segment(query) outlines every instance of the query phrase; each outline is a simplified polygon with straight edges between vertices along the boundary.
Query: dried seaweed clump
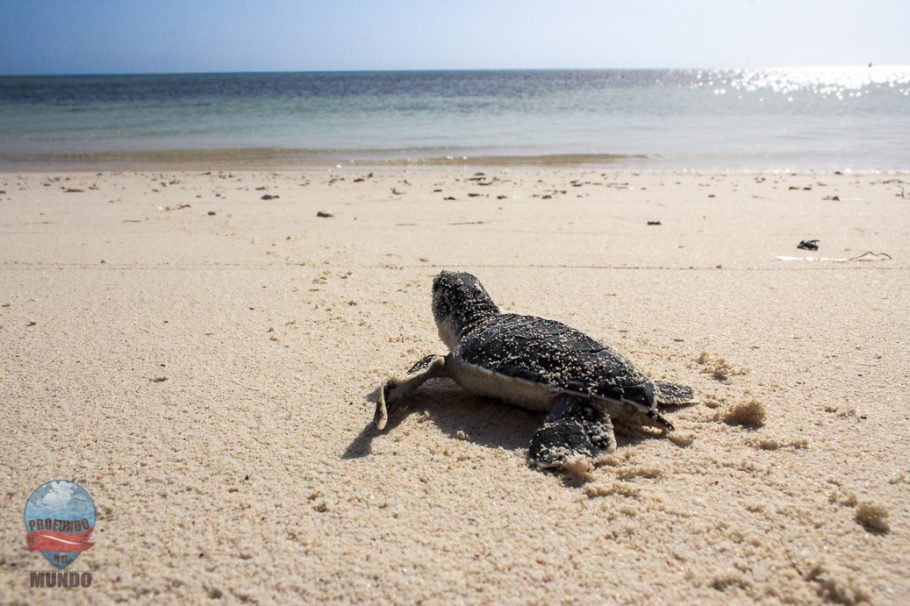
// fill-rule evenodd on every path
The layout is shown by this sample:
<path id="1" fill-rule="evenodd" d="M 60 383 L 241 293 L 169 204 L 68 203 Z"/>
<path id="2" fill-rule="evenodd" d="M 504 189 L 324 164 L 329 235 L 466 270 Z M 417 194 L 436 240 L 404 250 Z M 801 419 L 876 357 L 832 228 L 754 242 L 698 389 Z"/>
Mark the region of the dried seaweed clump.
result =
<path id="1" fill-rule="evenodd" d="M 754 399 L 747 402 L 741 402 L 735 403 L 727 409 L 722 418 L 726 423 L 751 427 L 760 427 L 764 425 L 766 417 L 766 413 L 764 405 L 760 402 Z"/>
<path id="2" fill-rule="evenodd" d="M 885 533 L 890 530 L 890 526 L 888 522 L 889 513 L 886 508 L 879 504 L 868 502 L 862 502 L 857 506 L 855 519 L 867 529 L 877 532 Z"/>

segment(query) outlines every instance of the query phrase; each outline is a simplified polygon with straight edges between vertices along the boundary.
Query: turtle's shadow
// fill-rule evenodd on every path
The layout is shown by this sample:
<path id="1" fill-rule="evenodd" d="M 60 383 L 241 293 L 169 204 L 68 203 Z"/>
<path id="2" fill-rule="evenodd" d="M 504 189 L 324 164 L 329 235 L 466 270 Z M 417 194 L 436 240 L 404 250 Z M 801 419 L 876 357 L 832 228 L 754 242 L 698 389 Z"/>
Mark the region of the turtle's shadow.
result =
<path id="1" fill-rule="evenodd" d="M 513 450 L 525 448 L 536 430 L 543 421 L 544 414 L 531 412 L 504 404 L 497 400 L 474 396 L 466 393 L 449 380 L 441 379 L 429 381 L 408 398 L 407 402 L 391 413 L 384 431 L 377 430 L 371 419 L 343 452 L 341 459 L 361 458 L 371 454 L 372 442 L 376 437 L 393 432 L 408 417 L 417 415 L 435 425 L 452 439 L 466 440 L 486 447 Z M 379 387 L 364 396 L 374 406 L 378 399 Z"/>
<path id="2" fill-rule="evenodd" d="M 371 418 L 366 425 L 348 446 L 340 458 L 345 459 L 351 459 L 362 458 L 372 453 L 372 440 L 377 436 L 384 432 L 377 430 Z M 388 431 L 398 425 L 403 418 L 403 415 L 395 415 L 388 419 L 385 431 Z M 375 406 L 382 386 L 375 388 L 375 389 L 365 396 L 366 400 Z"/>
<path id="3" fill-rule="evenodd" d="M 408 398 L 408 403 L 391 414 L 383 431 L 376 430 L 371 420 L 347 447 L 341 459 L 360 458 L 371 454 L 372 440 L 378 436 L 392 432 L 409 416 L 418 415 L 430 422 L 452 439 L 463 440 L 489 448 L 501 448 L 512 451 L 523 450 L 527 448 L 534 434 L 543 423 L 547 413 L 529 411 L 507 404 L 495 399 L 470 395 L 448 379 L 436 379 L 428 382 Z M 616 431 L 617 447 L 632 445 L 651 438 L 647 435 Z M 378 401 L 379 387 L 366 395 L 366 400 L 374 404 Z"/>

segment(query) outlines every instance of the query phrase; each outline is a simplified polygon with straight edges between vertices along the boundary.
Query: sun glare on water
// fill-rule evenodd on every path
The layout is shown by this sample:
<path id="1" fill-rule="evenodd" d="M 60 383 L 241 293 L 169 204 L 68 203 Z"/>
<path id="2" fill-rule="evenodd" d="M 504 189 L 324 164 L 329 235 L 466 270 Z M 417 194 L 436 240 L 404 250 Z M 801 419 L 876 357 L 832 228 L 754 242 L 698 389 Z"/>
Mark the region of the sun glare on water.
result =
<path id="1" fill-rule="evenodd" d="M 706 88 L 713 91 L 714 95 L 753 93 L 775 93 L 789 98 L 793 93 L 810 93 L 839 99 L 861 97 L 874 89 L 891 88 L 903 95 L 910 96 L 910 66 L 876 66 L 862 67 L 851 66 L 847 67 L 803 67 L 744 69 L 716 71 L 696 71 L 696 81 L 692 88 Z"/>

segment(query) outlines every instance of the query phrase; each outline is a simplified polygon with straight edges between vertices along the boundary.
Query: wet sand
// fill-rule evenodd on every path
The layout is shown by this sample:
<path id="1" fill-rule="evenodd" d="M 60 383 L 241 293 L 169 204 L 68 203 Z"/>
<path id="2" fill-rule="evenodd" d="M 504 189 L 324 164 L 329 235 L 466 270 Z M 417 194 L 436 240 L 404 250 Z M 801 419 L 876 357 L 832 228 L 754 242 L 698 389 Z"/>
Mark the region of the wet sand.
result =
<path id="1" fill-rule="evenodd" d="M 491 168 L 481 177 L 468 168 L 280 171 L 0 174 L 0 370 L 2 493 L 0 592 L 5 603 L 52 601 L 60 591 L 28 589 L 28 571 L 49 566 L 25 546 L 21 512 L 32 489 L 49 479 L 72 478 L 92 493 L 98 512 L 94 546 L 67 570 L 93 570 L 93 585 L 65 594 L 75 601 L 311 603 L 855 603 L 898 604 L 910 601 L 910 419 L 906 405 L 910 364 L 910 178 L 902 174 L 782 174 L 638 173 L 580 169 Z M 442 351 L 429 307 L 431 278 L 442 268 L 474 272 L 503 310 L 560 319 L 619 349 L 653 376 L 692 384 L 702 403 L 665 412 L 677 427 L 675 441 L 625 432 L 618 449 L 587 481 L 529 468 L 526 447 L 543 416 L 466 395 L 445 381 L 428 384 L 382 435 L 370 429 L 376 387 L 426 354 Z M 808 238 L 821 240 L 817 253 L 795 248 Z"/>

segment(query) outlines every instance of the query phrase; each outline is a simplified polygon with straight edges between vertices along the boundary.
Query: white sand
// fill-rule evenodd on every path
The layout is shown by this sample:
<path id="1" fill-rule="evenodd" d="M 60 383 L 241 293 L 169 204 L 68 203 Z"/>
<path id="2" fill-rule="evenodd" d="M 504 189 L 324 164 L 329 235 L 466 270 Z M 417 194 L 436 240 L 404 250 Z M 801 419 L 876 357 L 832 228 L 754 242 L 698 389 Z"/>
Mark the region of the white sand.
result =
<path id="1" fill-rule="evenodd" d="M 98 509 L 95 543 L 70 569 L 95 571 L 93 586 L 64 594 L 79 602 L 197 603 L 209 601 L 379 603 L 859 603 L 910 603 L 910 427 L 907 390 L 910 361 L 910 190 L 906 175 L 647 174 L 499 168 L 489 187 L 466 181 L 474 169 L 386 170 L 355 184 L 365 170 L 291 172 L 58 174 L 0 174 L 0 319 L 1 476 L 0 593 L 5 603 L 57 600 L 59 590 L 29 590 L 27 569 L 47 569 L 42 557 L 26 550 L 21 512 L 32 489 L 52 478 L 76 479 L 93 495 Z M 442 351 L 429 308 L 431 279 L 442 267 L 475 272 L 503 309 L 562 319 L 624 352 L 655 376 L 692 384 L 704 403 L 668 413 L 681 440 L 619 438 L 620 447 L 588 484 L 528 468 L 525 449 L 542 416 L 467 396 L 443 382 L 419 392 L 409 415 L 383 435 L 372 435 L 370 395 L 386 375 L 403 371 L 425 354 Z M 755 430 L 722 421 L 730 404 L 760 401 L 767 419 Z M 777 256 L 849 258 L 869 250 L 889 253 L 893 260 L 785 262 Z M 718 382 L 696 358 L 704 351 L 742 372 Z M 820 238 L 820 252 L 798 251 L 797 241 Z M 884 511 L 889 531 L 874 530 Z"/>

